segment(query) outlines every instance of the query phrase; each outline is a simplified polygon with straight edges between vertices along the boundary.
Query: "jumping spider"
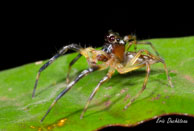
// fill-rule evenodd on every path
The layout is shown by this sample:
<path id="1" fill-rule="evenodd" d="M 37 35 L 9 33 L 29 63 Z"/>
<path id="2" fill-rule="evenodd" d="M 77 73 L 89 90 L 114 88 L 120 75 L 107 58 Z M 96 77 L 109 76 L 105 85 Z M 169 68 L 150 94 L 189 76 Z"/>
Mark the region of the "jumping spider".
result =
<path id="1" fill-rule="evenodd" d="M 101 85 L 102 84 L 106 81 L 109 80 L 116 70 L 121 74 L 123 74 L 140 68 L 146 66 L 146 71 L 147 71 L 145 79 L 142 88 L 131 100 L 123 109 L 127 109 L 136 98 L 143 92 L 146 87 L 150 71 L 150 65 L 160 62 L 164 65 L 164 69 L 166 73 L 168 80 L 170 86 L 173 87 L 170 77 L 169 77 L 167 68 L 164 60 L 160 57 L 159 58 L 159 54 L 154 47 L 151 42 L 140 42 L 136 41 L 136 37 L 132 35 L 130 35 L 122 37 L 117 33 L 110 30 L 106 36 L 105 37 L 105 43 L 101 50 L 97 50 L 91 47 L 86 48 L 82 48 L 82 47 L 76 44 L 72 44 L 65 46 L 55 55 L 46 63 L 40 68 L 36 78 L 36 80 L 32 96 L 33 97 L 35 96 L 35 92 L 41 72 L 45 69 L 59 57 L 64 55 L 69 49 L 79 52 L 79 54 L 70 62 L 67 74 L 67 81 L 68 85 L 67 86 L 56 98 L 53 102 L 44 116 L 41 120 L 42 122 L 48 114 L 52 108 L 60 98 L 72 88 L 74 84 L 75 84 L 82 78 L 92 72 L 99 70 L 104 70 L 108 68 L 108 72 L 104 78 L 102 78 L 96 87 L 91 94 L 88 100 L 80 117 L 81 118 L 83 118 L 83 116 L 87 109 L 89 104 L 98 90 Z M 87 60 L 89 67 L 89 68 L 81 72 L 73 81 L 69 83 L 69 71 L 70 73 L 71 66 L 82 56 L 84 56 Z M 136 45 L 138 45 L 139 44 L 143 44 L 150 45 L 156 54 L 156 55 L 151 54 L 150 52 L 144 49 L 142 49 L 136 52 Z M 135 48 L 135 52 L 129 52 L 128 49 L 132 46 L 130 45 L 134 44 Z M 100 64 L 98 63 L 101 62 Z"/>

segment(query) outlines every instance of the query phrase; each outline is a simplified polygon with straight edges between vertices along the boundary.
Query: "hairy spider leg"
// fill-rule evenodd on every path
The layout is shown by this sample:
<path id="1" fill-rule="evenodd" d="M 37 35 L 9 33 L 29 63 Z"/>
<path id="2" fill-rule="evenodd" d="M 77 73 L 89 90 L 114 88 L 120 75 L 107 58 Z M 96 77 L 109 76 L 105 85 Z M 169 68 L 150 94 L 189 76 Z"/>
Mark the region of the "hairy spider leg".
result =
<path id="1" fill-rule="evenodd" d="M 69 76 L 71 69 L 71 68 L 76 61 L 83 55 L 79 54 L 70 62 L 70 63 L 68 67 L 68 70 L 66 78 L 66 83 L 69 84 L 70 80 L 69 81 Z"/>
<path id="2" fill-rule="evenodd" d="M 88 106 L 92 100 L 94 96 L 97 92 L 98 91 L 100 86 L 105 82 L 111 78 L 115 71 L 115 69 L 111 68 L 110 68 L 106 76 L 104 78 L 103 76 L 103 80 L 102 78 L 96 87 L 91 94 L 87 102 L 81 115 L 80 118 L 81 120 L 83 118 L 84 114 L 86 111 L 88 107 Z"/>
<path id="3" fill-rule="evenodd" d="M 150 45 L 151 47 L 154 51 L 157 56 L 160 56 L 158 52 L 151 42 L 145 41 L 143 41 L 139 42 L 139 41 L 135 44 L 141 44 Z"/>
<path id="4" fill-rule="evenodd" d="M 144 80 L 144 82 L 142 88 L 130 101 L 124 108 L 125 109 L 129 108 L 127 107 L 130 106 L 132 102 L 136 100 L 141 94 L 144 90 L 145 90 L 148 79 L 150 71 L 150 64 L 147 62 L 146 62 L 142 64 L 146 64 L 146 72 L 147 70 L 146 76 Z"/>
<path id="5" fill-rule="evenodd" d="M 99 69 L 96 67 L 92 68 L 90 68 L 83 71 L 76 77 L 74 81 L 73 81 L 69 84 L 68 85 L 56 98 L 51 105 L 46 113 L 41 120 L 41 123 L 43 121 L 48 114 L 52 108 L 60 98 L 70 90 L 73 86 L 74 85 L 82 78 L 90 73 L 95 71 Z"/>
<path id="6" fill-rule="evenodd" d="M 135 52 L 137 48 L 137 44 L 141 44 L 150 45 L 153 50 L 158 57 L 159 55 L 159 53 L 158 52 L 151 42 L 143 41 L 140 42 L 136 40 L 136 36 L 134 35 L 127 35 L 129 36 L 125 36 L 124 38 L 127 43 L 128 43 L 126 47 L 126 51 L 128 51 L 128 50 L 131 46 L 133 43 L 135 45 L 134 49 L 135 47 Z"/>
<path id="7" fill-rule="evenodd" d="M 56 55 L 55 55 L 47 62 L 40 68 L 37 74 L 35 83 L 32 95 L 33 98 L 35 95 L 35 93 L 37 86 L 40 75 L 41 72 L 45 69 L 51 64 L 59 57 L 63 55 L 70 49 L 77 51 L 79 51 L 81 48 L 82 47 L 76 44 L 71 44 L 67 46 L 65 46 L 60 50 L 59 51 Z"/>

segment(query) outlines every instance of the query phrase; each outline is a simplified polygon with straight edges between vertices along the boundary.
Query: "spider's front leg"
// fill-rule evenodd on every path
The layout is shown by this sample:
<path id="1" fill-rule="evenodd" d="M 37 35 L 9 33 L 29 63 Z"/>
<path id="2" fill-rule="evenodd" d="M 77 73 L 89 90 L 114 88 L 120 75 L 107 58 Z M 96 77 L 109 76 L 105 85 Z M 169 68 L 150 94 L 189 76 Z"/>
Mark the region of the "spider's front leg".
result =
<path id="1" fill-rule="evenodd" d="M 137 45 L 142 44 L 148 45 L 151 46 L 151 47 L 157 56 L 159 56 L 159 53 L 158 52 L 151 42 L 143 41 L 139 41 L 141 42 L 137 41 L 137 40 L 135 35 L 127 35 L 129 36 L 125 36 L 124 39 L 125 42 L 128 43 L 126 47 L 126 51 L 128 51 L 128 49 L 132 46 L 130 45 L 134 44 L 135 53 L 137 49 Z"/>
<path id="2" fill-rule="evenodd" d="M 55 55 L 47 62 L 40 68 L 37 74 L 35 83 L 32 95 L 33 98 L 35 95 L 35 93 L 39 79 L 40 75 L 41 72 L 45 69 L 51 64 L 59 57 L 65 54 L 69 49 L 74 50 L 79 52 L 81 48 L 82 47 L 76 44 L 71 44 L 67 46 L 65 46 L 60 50 L 59 51 L 56 55 Z"/>
<path id="3" fill-rule="evenodd" d="M 128 36 L 124 36 L 123 40 L 127 43 L 126 47 L 126 51 L 128 51 L 128 49 L 132 46 L 130 45 L 134 44 L 134 48 L 136 52 L 137 46 L 136 48 L 137 44 L 136 37 L 135 35 L 126 35 Z"/>
<path id="4" fill-rule="evenodd" d="M 154 51 L 157 56 L 159 56 L 159 53 L 158 52 L 151 42 L 143 41 L 139 42 L 139 41 L 135 44 L 141 44 L 150 45 L 151 47 Z"/>
<path id="5" fill-rule="evenodd" d="M 111 68 L 110 68 L 106 76 L 101 80 L 100 81 L 96 87 L 91 94 L 87 102 L 81 115 L 80 118 L 81 120 L 83 118 L 84 114 L 86 111 L 88 107 L 88 106 L 96 93 L 101 85 L 105 82 L 111 78 L 115 71 L 115 69 Z"/>

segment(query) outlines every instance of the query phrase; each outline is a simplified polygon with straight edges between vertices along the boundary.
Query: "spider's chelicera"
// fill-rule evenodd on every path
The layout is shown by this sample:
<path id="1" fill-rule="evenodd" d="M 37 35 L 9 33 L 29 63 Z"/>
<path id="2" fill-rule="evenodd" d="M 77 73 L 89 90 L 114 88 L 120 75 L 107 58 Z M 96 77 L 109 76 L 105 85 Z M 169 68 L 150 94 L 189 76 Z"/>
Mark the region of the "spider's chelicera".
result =
<path id="1" fill-rule="evenodd" d="M 72 50 L 77 51 L 79 54 L 73 59 L 69 65 L 69 66 L 66 79 L 68 84 L 66 88 L 59 94 L 53 102 L 44 116 L 41 120 L 42 122 L 48 114 L 52 108 L 60 98 L 72 88 L 74 84 L 75 84 L 82 78 L 90 73 L 95 71 L 100 70 L 108 69 L 107 75 L 103 77 L 98 84 L 91 94 L 86 104 L 80 117 L 81 118 L 83 118 L 83 116 L 87 109 L 89 104 L 98 90 L 101 85 L 106 81 L 109 80 L 116 70 L 121 74 L 123 74 L 140 68 L 146 66 L 146 71 L 147 71 L 145 79 L 142 88 L 130 101 L 123 109 L 127 109 L 136 98 L 143 92 L 146 87 L 150 71 L 150 65 L 160 62 L 164 65 L 164 69 L 166 73 L 168 80 L 170 86 L 173 87 L 170 77 L 169 77 L 167 68 L 165 62 L 159 55 L 159 54 L 154 47 L 151 42 L 140 42 L 136 41 L 136 37 L 133 35 L 129 35 L 122 37 L 117 33 L 110 30 L 106 36 L 105 37 L 105 43 L 101 50 L 97 50 L 91 47 L 86 48 L 82 48 L 82 47 L 76 44 L 72 44 L 65 46 L 55 55 L 39 69 L 36 80 L 32 96 L 33 97 L 35 96 L 35 92 L 41 72 L 45 69 L 59 57 L 64 55 L 69 49 Z M 84 56 L 87 60 L 89 67 L 89 68 L 81 72 L 73 81 L 69 83 L 69 73 L 71 69 L 71 66 L 82 56 Z M 148 51 L 144 49 L 142 49 L 138 51 L 136 51 L 136 45 L 140 45 L 138 44 L 143 44 L 150 45 L 152 48 L 156 55 L 154 55 Z M 132 44 L 134 44 L 135 48 L 134 52 L 130 52 L 128 51 Z"/>

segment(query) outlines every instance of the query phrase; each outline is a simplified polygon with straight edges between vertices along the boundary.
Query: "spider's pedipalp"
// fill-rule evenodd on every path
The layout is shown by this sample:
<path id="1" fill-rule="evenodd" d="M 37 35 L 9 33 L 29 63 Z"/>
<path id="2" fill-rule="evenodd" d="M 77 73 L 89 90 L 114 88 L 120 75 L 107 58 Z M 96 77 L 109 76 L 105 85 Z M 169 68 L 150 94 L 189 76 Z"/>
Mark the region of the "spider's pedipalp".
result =
<path id="1" fill-rule="evenodd" d="M 56 98 L 51 105 L 46 113 L 41 120 L 41 123 L 43 121 L 48 114 L 52 108 L 60 98 L 70 90 L 73 86 L 74 85 L 82 78 L 90 73 L 95 71 L 99 69 L 96 67 L 94 68 L 90 68 L 81 72 L 75 79 L 74 81 L 73 81 L 69 84 L 68 85 Z"/>
<path id="2" fill-rule="evenodd" d="M 41 72 L 45 69 L 51 64 L 59 57 L 63 55 L 70 49 L 77 51 L 78 51 L 82 48 L 78 45 L 76 44 L 69 44 L 71 45 L 65 46 L 60 50 L 59 51 L 59 52 L 50 59 L 49 60 L 48 62 L 47 62 L 39 69 L 36 79 L 32 95 L 33 98 L 35 95 L 35 93 L 37 86 L 40 75 Z"/>

